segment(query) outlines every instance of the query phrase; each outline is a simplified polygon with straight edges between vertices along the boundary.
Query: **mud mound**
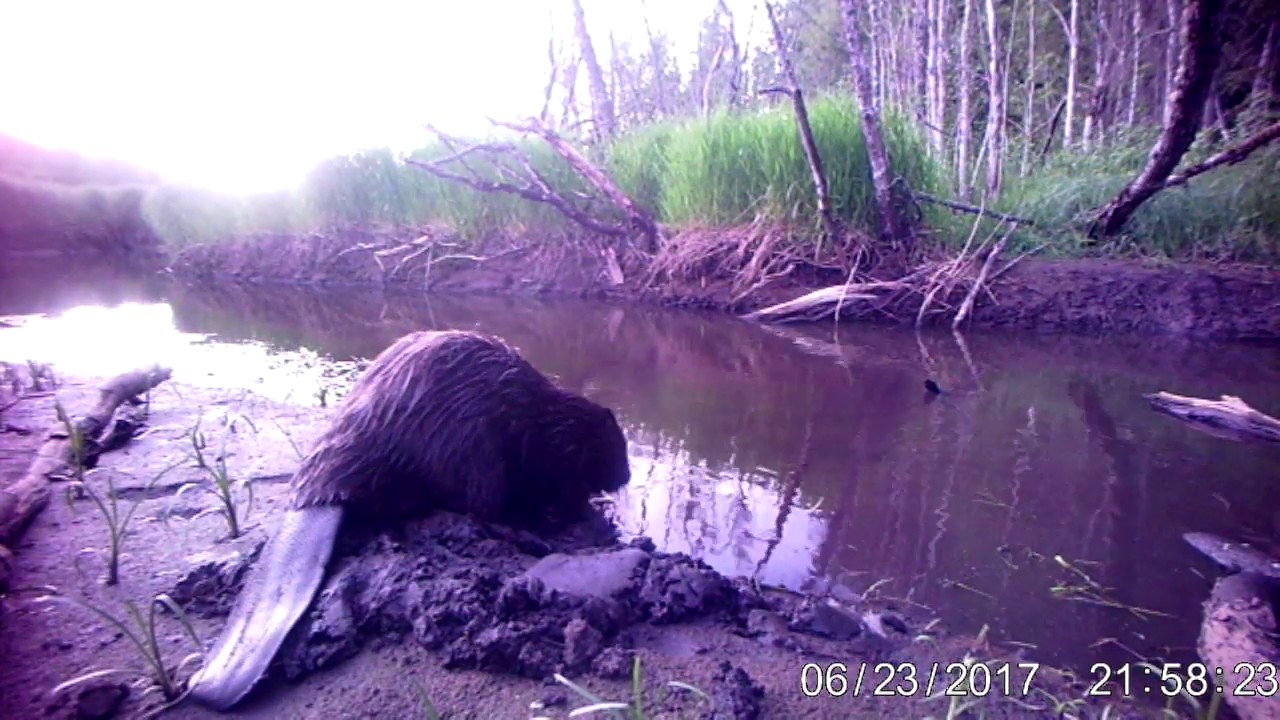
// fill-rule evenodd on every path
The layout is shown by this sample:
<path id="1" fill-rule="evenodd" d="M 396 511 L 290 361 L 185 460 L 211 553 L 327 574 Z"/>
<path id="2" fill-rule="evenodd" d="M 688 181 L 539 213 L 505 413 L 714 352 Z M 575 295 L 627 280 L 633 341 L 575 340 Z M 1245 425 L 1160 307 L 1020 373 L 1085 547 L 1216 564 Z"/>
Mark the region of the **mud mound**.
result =
<path id="1" fill-rule="evenodd" d="M 444 512 L 379 531 L 358 528 L 343 532 L 324 586 L 311 609 L 292 632 L 273 665 L 272 675 L 292 681 L 337 665 L 364 650 L 409 641 L 441 654 L 446 669 L 474 669 L 541 680 L 557 673 L 615 678 L 628 675 L 634 629 L 697 621 L 717 624 L 740 636 L 757 638 L 776 647 L 802 649 L 798 635 L 852 642 L 856 651 L 886 654 L 904 646 L 910 636 L 905 618 L 858 614 L 848 607 L 777 593 L 765 595 L 743 581 L 731 582 L 704 563 L 684 555 L 655 552 L 652 542 L 642 538 L 623 545 L 602 517 L 550 539 Z M 204 615 L 227 615 L 255 555 L 238 555 L 194 567 L 174 588 L 173 598 L 187 610 Z M 750 717 L 759 700 L 756 686 L 741 670 L 723 669 L 718 687 L 734 717 Z"/>

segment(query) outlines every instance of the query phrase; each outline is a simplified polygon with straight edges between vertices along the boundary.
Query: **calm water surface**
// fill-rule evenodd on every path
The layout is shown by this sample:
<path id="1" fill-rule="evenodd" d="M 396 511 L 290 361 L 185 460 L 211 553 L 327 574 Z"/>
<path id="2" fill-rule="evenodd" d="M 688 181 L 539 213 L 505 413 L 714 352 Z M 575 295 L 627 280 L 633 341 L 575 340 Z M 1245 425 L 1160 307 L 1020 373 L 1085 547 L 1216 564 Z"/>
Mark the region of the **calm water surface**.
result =
<path id="1" fill-rule="evenodd" d="M 371 357 L 407 331 L 432 328 L 477 329 L 503 337 L 564 385 L 616 409 L 632 447 L 633 482 L 621 495 L 618 508 L 625 533 L 649 535 L 662 549 L 693 553 L 722 572 L 801 589 L 902 598 L 936 610 L 955 630 L 976 631 L 986 624 L 996 638 L 1030 644 L 1034 659 L 1087 669 L 1092 662 L 1130 662 L 1134 653 L 1190 662 L 1212 570 L 1179 539 L 1193 529 L 1280 545 L 1280 451 L 1208 437 L 1151 411 L 1140 394 L 1160 390 L 1199 396 L 1235 394 L 1267 412 L 1280 413 L 1280 348 L 1185 344 L 1148 338 L 1093 339 L 969 333 L 962 344 L 949 334 L 862 327 L 763 328 L 721 315 L 580 302 L 537 303 L 523 298 L 393 298 L 352 290 L 304 291 L 255 288 L 157 289 L 120 281 L 92 287 L 33 281 L 0 287 L 0 313 L 46 313 L 49 319 L 0 333 L 0 360 L 48 359 L 70 371 L 105 375 L 156 360 L 172 363 L 182 381 L 252 389 L 282 399 L 313 404 L 322 377 L 280 369 L 279 352 L 302 350 L 333 361 Z M 1108 599 L 1161 614 L 1147 615 L 1056 597 L 1055 585 L 1082 582 L 1053 561 L 1058 555 L 1105 587 Z M 934 377 L 947 392 L 930 400 L 921 385 Z"/>

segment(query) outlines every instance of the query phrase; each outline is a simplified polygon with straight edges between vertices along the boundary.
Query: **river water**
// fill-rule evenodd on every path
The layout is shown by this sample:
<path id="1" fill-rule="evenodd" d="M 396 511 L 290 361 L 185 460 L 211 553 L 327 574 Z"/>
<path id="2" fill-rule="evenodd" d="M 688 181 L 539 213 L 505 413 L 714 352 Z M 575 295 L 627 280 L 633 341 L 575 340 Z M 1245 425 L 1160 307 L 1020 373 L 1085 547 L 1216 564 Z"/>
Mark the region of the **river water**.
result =
<path id="1" fill-rule="evenodd" d="M 631 445 L 633 481 L 617 500 L 624 533 L 650 536 L 664 550 L 689 552 L 724 573 L 844 598 L 865 593 L 933 609 L 953 628 L 1027 645 L 1032 659 L 1071 666 L 1088 676 L 1092 662 L 1131 663 L 1136 655 L 1192 662 L 1202 603 L 1211 585 L 1213 569 L 1179 538 L 1186 531 L 1205 531 L 1280 546 L 1280 450 L 1209 437 L 1151 411 L 1141 394 L 1160 390 L 1205 397 L 1234 393 L 1265 412 L 1280 413 L 1280 347 L 1205 345 L 1149 338 L 1106 338 L 931 332 L 865 326 L 761 327 L 725 315 L 601 303 L 479 297 L 394 298 L 352 289 L 186 288 L 116 279 L 89 285 L 27 278 L 0 288 L 0 314 L 45 313 L 22 328 L 0 330 L 0 360 L 50 360 L 69 373 L 107 375 L 153 361 L 172 364 L 175 380 L 246 388 L 287 401 L 316 404 L 326 362 L 370 358 L 402 334 L 420 329 L 471 328 L 501 336 L 563 385 L 615 409 Z M 926 377 L 945 390 L 934 398 L 922 387 Z"/>

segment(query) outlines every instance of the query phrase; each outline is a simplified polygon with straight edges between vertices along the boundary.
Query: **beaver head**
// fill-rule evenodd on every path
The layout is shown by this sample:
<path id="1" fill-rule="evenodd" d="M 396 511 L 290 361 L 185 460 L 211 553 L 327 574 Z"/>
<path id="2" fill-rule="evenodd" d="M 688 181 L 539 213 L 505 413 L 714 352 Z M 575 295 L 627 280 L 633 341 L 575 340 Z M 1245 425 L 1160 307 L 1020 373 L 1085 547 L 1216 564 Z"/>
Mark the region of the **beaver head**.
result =
<path id="1" fill-rule="evenodd" d="M 545 414 L 536 431 L 523 436 L 512 468 L 523 480 L 513 484 L 510 508 L 515 515 L 540 521 L 578 519 L 589 507 L 589 498 L 603 492 L 616 492 L 631 480 L 626 438 L 612 410 L 569 392 L 562 392 L 558 402 L 547 403 Z"/>

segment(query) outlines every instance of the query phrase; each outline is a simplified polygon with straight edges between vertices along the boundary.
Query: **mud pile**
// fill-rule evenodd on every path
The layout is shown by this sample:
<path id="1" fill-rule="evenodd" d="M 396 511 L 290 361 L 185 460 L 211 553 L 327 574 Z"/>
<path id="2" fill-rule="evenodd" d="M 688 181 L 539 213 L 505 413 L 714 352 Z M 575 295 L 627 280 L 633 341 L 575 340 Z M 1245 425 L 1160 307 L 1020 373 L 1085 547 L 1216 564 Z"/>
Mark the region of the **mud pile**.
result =
<path id="1" fill-rule="evenodd" d="M 705 564 L 682 554 L 659 553 L 647 538 L 622 543 L 603 517 L 548 539 L 443 511 L 387 530 L 344 529 L 324 585 L 313 606 L 290 635 L 272 667 L 271 675 L 291 682 L 339 664 L 364 650 L 409 641 L 441 654 L 446 669 L 474 669 L 541 680 L 555 674 L 625 678 L 632 670 L 633 631 L 641 627 L 707 621 L 740 636 L 756 638 L 777 648 L 804 651 L 804 635 L 847 643 L 849 652 L 885 657 L 909 645 L 909 620 L 896 614 L 861 612 L 850 607 L 754 587 L 745 580 L 730 581 Z M 177 583 L 172 596 L 188 613 L 209 617 L 227 615 L 257 551 L 198 566 Z M 743 670 L 721 661 L 711 693 L 725 717 L 756 717 L 763 691 Z"/>

